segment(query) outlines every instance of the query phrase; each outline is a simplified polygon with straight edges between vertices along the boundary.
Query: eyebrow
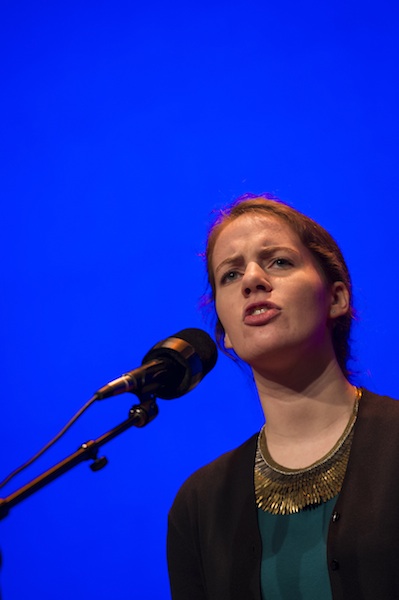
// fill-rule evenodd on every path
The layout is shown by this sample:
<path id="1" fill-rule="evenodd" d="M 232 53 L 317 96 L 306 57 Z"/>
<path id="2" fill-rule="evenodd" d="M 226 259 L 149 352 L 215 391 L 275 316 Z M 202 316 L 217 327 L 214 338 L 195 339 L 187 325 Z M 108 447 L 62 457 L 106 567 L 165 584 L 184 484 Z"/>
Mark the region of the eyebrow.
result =
<path id="1" fill-rule="evenodd" d="M 238 254 L 237 254 L 223 260 L 215 269 L 215 274 L 219 272 L 222 268 L 228 265 L 236 264 L 240 262 L 243 262 L 243 256 Z"/>
<path id="2" fill-rule="evenodd" d="M 295 255 L 300 256 L 300 253 L 295 249 L 290 247 L 284 246 L 265 246 L 259 249 L 258 255 L 262 256 L 271 255 L 277 252 L 288 252 Z M 242 254 L 237 253 L 223 260 L 215 269 L 215 274 L 219 272 L 223 267 L 244 262 L 244 258 Z"/>

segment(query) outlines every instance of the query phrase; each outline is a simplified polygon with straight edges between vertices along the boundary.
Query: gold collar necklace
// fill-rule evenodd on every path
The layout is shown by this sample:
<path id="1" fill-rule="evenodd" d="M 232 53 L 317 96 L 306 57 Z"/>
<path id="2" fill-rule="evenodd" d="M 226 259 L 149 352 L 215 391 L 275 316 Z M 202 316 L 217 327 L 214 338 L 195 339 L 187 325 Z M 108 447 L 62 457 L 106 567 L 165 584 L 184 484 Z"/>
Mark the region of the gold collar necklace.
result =
<path id="1" fill-rule="evenodd" d="M 296 513 L 305 508 L 315 506 L 332 499 L 340 492 L 348 463 L 355 422 L 357 417 L 359 401 L 362 395 L 362 390 L 356 387 L 356 398 L 352 414 L 342 435 L 332 449 L 323 457 L 308 467 L 301 469 L 289 469 L 281 466 L 274 462 L 268 451 L 266 437 L 263 427 L 259 434 L 255 459 L 254 474 L 256 505 L 266 512 L 283 515 Z"/>

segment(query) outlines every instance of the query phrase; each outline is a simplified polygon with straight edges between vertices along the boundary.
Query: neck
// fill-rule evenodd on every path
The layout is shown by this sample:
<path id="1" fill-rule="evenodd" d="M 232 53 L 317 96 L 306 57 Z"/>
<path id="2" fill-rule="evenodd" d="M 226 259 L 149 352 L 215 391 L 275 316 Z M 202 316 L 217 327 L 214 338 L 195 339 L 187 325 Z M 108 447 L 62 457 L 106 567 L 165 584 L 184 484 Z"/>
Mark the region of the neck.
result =
<path id="1" fill-rule="evenodd" d="M 314 368 L 308 370 L 302 369 L 293 369 L 288 373 L 271 376 L 254 370 L 254 376 L 266 422 L 267 436 L 273 443 L 297 443 L 303 440 L 309 440 L 319 438 L 327 432 L 338 430 L 350 417 L 355 399 L 355 393 L 353 387 L 344 376 L 336 360 L 332 360 L 326 365 L 315 372 Z"/>

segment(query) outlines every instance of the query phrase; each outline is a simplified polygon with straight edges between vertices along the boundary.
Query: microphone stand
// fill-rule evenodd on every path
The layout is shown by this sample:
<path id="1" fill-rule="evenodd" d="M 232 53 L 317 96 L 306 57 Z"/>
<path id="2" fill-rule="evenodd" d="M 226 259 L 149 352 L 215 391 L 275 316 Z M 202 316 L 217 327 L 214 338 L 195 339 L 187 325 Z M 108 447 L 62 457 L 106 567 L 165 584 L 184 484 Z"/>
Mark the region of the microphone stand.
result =
<path id="1" fill-rule="evenodd" d="M 98 457 L 98 449 L 105 444 L 132 426 L 143 427 L 153 420 L 158 415 L 158 407 L 156 403 L 156 398 L 151 394 L 147 394 L 139 397 L 140 404 L 134 406 L 130 409 L 128 418 L 124 421 L 95 440 L 91 440 L 82 444 L 78 450 L 49 469 L 16 491 L 5 498 L 0 498 L 0 519 L 6 518 L 11 508 L 43 487 L 85 460 L 92 460 L 90 467 L 93 471 L 97 471 L 105 467 L 108 461 L 105 456 Z"/>

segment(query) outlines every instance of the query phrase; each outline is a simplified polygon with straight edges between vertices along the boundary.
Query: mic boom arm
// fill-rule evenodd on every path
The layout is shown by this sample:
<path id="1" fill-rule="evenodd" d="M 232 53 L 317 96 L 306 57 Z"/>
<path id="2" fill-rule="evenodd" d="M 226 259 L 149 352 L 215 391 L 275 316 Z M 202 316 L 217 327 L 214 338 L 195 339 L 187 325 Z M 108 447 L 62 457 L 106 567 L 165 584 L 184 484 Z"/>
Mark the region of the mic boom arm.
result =
<path id="1" fill-rule="evenodd" d="M 13 493 L 4 498 L 0 498 L 0 520 L 7 516 L 11 508 L 44 487 L 49 483 L 79 464 L 86 460 L 93 460 L 89 467 L 95 472 L 106 466 L 107 460 L 105 456 L 98 457 L 98 452 L 99 448 L 133 426 L 142 427 L 146 425 L 156 417 L 158 413 L 158 407 L 154 397 L 149 394 L 148 397 L 143 397 L 141 403 L 132 407 L 129 412 L 129 417 L 124 421 L 95 440 L 91 440 L 82 444 L 78 450 L 49 469 Z"/>
<path id="2" fill-rule="evenodd" d="M 97 439 L 82 444 L 78 450 L 6 498 L 0 498 L 0 519 L 4 518 L 11 508 L 84 460 L 94 460 L 90 466 L 93 471 L 99 470 L 108 463 L 105 457 L 97 458 L 98 448 L 132 426 L 143 427 L 157 416 L 158 412 L 155 396 L 165 399 L 177 398 L 192 390 L 215 365 L 217 358 L 216 345 L 207 333 L 198 329 L 186 329 L 155 345 L 144 357 L 142 366 L 127 373 L 99 389 L 89 402 L 126 392 L 134 392 L 138 397 L 141 403 L 132 407 L 129 413 L 129 418 Z"/>

